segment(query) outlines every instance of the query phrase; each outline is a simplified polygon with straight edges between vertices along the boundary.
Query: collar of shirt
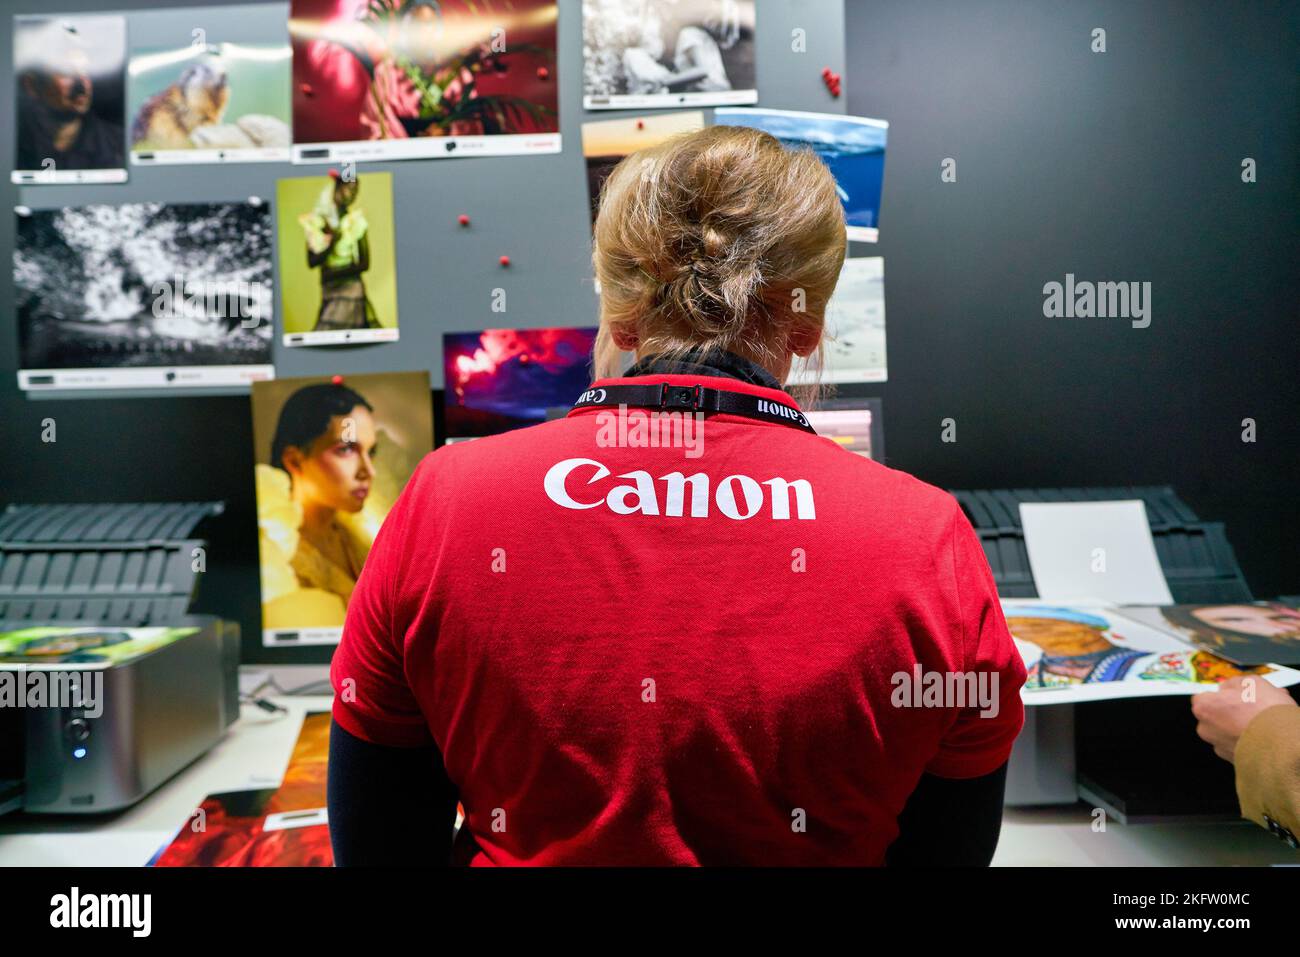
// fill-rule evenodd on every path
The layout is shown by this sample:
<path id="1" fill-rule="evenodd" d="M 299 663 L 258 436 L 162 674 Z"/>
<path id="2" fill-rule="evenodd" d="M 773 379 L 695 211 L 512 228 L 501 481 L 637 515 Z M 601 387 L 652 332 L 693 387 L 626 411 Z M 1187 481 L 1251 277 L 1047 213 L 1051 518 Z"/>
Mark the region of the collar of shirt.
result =
<path id="1" fill-rule="evenodd" d="M 731 378 L 768 389 L 782 391 L 782 385 L 771 373 L 757 364 L 737 354 L 720 350 L 693 350 L 678 358 L 665 358 L 657 355 L 646 357 L 638 361 L 623 374 L 625 378 L 666 374 Z M 781 401 L 791 405 L 790 397 L 783 392 Z"/>

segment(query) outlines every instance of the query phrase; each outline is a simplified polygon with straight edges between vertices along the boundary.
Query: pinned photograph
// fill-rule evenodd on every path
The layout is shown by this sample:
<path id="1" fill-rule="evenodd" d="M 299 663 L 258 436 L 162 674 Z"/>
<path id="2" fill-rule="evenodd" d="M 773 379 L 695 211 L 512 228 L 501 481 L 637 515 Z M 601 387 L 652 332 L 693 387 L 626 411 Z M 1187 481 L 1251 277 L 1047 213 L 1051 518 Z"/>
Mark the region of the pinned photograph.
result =
<path id="1" fill-rule="evenodd" d="M 15 153 L 11 181 L 18 184 L 125 183 L 124 101 L 126 57 L 126 26 L 124 16 L 17 16 L 13 18 Z"/>
<path id="2" fill-rule="evenodd" d="M 263 640 L 265 646 L 336 644 L 339 639 L 349 600 L 376 533 L 419 461 L 433 449 L 432 402 L 428 371 L 284 379 L 255 384 L 252 393 L 254 469 L 259 537 Z"/>
<path id="3" fill-rule="evenodd" d="M 269 204 L 257 200 L 237 203 L 95 205 L 45 210 L 17 209 L 13 267 L 21 389 L 36 391 L 120 388 L 192 388 L 241 386 L 272 377 L 272 226 Z"/>
<path id="4" fill-rule="evenodd" d="M 583 106 L 589 110 L 749 104 L 758 102 L 755 61 L 755 3 L 751 0 L 583 0 Z"/>
<path id="5" fill-rule="evenodd" d="M 286 44 L 221 42 L 133 52 L 129 69 L 130 156 L 133 164 L 274 162 L 291 159 L 290 94 L 290 47 Z"/>
<path id="6" fill-rule="evenodd" d="M 820 370 L 815 367 L 793 369 L 787 385 L 806 384 L 819 381 L 829 384 L 887 382 L 883 257 L 861 257 L 845 259 L 836 288 L 826 308 L 825 327 L 824 363 Z"/>
<path id="7" fill-rule="evenodd" d="M 599 208 L 601 190 L 606 179 L 622 159 L 638 150 L 655 145 L 676 134 L 697 131 L 704 127 L 704 113 L 697 111 L 691 111 L 587 122 L 582 125 L 583 154 L 586 163 L 588 190 L 591 209 L 591 221 L 594 226 Z"/>
<path id="8" fill-rule="evenodd" d="M 1058 607 L 1046 604 L 1002 602 L 1006 622 L 1027 667 L 1028 679 L 1021 692 L 1025 704 L 1050 704 L 1162 695 L 1187 695 L 1209 690 L 1226 679 L 1257 674 L 1277 687 L 1288 687 L 1300 681 L 1300 672 L 1271 664 L 1243 668 L 1216 654 L 1192 648 L 1168 634 L 1123 617 L 1117 610 L 1099 606 Z"/>
<path id="9" fill-rule="evenodd" d="M 844 209 L 848 240 L 878 242 L 888 122 L 864 117 L 755 108 L 717 109 L 714 114 L 714 125 L 731 125 L 758 128 L 771 134 L 791 149 L 810 148 L 819 155 L 834 175 Z"/>
<path id="10" fill-rule="evenodd" d="M 558 8 L 555 0 L 291 0 L 289 25 L 293 53 L 292 98 L 295 163 L 560 153 L 556 53 Z"/>
<path id="11" fill-rule="evenodd" d="M 862 399 L 846 399 L 826 399 L 804 414 L 818 435 L 828 439 L 848 451 L 878 462 L 884 461 L 884 440 L 882 400 L 876 398 Z"/>
<path id="12" fill-rule="evenodd" d="M 448 441 L 492 435 L 547 421 L 548 410 L 571 406 L 592 382 L 591 358 L 597 329 L 593 328 L 503 329 L 443 334 L 445 387 L 444 394 L 445 425 Z"/>
<path id="13" fill-rule="evenodd" d="M 398 324 L 392 178 L 390 173 L 353 174 L 347 168 L 322 176 L 279 180 L 277 187 L 279 261 L 282 289 L 282 341 L 285 346 L 335 345 L 398 340 Z"/>

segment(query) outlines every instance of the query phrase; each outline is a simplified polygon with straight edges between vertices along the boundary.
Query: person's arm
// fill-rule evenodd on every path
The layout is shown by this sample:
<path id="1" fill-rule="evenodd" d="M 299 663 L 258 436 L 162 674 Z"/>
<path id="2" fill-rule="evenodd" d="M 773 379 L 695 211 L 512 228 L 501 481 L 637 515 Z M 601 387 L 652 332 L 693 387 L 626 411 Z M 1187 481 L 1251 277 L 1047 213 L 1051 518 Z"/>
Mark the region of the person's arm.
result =
<path id="1" fill-rule="evenodd" d="M 457 799 L 422 708 L 407 680 L 405 664 L 411 605 L 417 591 L 403 588 L 409 552 L 428 530 L 422 524 L 433 510 L 431 456 L 424 457 L 381 525 L 349 600 L 342 636 L 331 663 L 330 678 L 335 691 L 327 789 L 330 833 L 338 865 L 375 864 L 446 864 Z"/>
<path id="2" fill-rule="evenodd" d="M 334 721 L 330 731 L 327 797 L 331 842 L 336 866 L 440 866 L 449 863 L 459 792 L 447 777 L 437 746 L 402 748 L 375 745 L 351 734 Z"/>
<path id="3" fill-rule="evenodd" d="M 1260 676 L 1227 679 L 1214 691 L 1194 695 L 1191 704 L 1198 722 L 1197 735 L 1214 747 L 1215 754 L 1235 765 L 1236 788 L 1242 816 L 1266 828 L 1293 847 L 1300 843 L 1300 708 L 1287 690 L 1276 688 Z"/>
<path id="4" fill-rule="evenodd" d="M 323 267 L 328 257 L 334 246 L 337 236 L 330 230 L 326 227 L 325 232 L 329 237 L 330 241 L 328 246 L 323 250 L 319 252 L 314 252 L 308 245 L 307 254 L 307 260 L 309 268 L 316 268 Z"/>
<path id="5" fill-rule="evenodd" d="M 988 866 L 999 841 L 1008 759 L 1025 720 L 1020 690 L 1027 678 L 1023 660 L 1007 628 L 993 577 L 979 539 L 955 501 L 947 541 L 952 569 L 951 616 L 961 623 L 953 644 L 960 657 L 949 665 L 976 677 L 975 686 L 988 692 L 988 699 L 955 707 L 952 720 L 899 818 L 899 836 L 887 852 L 886 863 L 893 866 Z"/>
<path id="6" fill-rule="evenodd" d="M 968 779 L 947 779 L 929 774 L 923 775 L 898 820 L 899 836 L 887 851 L 886 864 L 893 867 L 953 866 L 984 867 L 991 863 L 1000 835 L 1007 767 L 1006 763 L 990 774 Z"/>

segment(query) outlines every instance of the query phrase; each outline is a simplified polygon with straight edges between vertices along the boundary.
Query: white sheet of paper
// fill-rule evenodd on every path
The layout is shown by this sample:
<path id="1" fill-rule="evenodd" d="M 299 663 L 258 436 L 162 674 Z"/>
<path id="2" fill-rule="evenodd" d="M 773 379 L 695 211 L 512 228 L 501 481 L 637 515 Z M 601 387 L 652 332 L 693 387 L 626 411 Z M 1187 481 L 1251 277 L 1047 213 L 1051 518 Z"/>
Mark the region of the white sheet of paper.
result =
<path id="1" fill-rule="evenodd" d="M 1031 570 L 1040 600 L 1057 602 L 1103 602 L 1117 604 L 1170 604 L 1174 602 L 1158 560 L 1142 500 L 1063 503 L 1021 503 L 1020 513 Z"/>

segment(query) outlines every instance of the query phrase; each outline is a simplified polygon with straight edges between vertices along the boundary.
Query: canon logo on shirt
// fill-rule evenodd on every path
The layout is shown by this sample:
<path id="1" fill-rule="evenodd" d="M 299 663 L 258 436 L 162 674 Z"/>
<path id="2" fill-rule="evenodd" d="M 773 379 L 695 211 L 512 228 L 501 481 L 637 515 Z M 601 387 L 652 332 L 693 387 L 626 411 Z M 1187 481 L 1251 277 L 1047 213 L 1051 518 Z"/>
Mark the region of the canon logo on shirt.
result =
<path id="1" fill-rule="evenodd" d="M 701 471 L 690 476 L 675 471 L 659 477 L 658 482 L 663 484 L 662 499 L 657 481 L 646 471 L 636 470 L 614 476 L 629 482 L 608 487 L 598 484 L 611 477 L 611 471 L 598 461 L 585 458 L 570 458 L 557 463 L 548 470 L 544 479 L 544 489 L 549 499 L 566 509 L 583 510 L 605 506 L 619 515 L 641 514 L 650 516 L 683 517 L 686 513 L 687 488 L 690 492 L 689 518 L 707 518 L 712 503 L 722 515 L 735 520 L 746 520 L 767 512 L 773 520 L 791 519 L 791 500 L 793 496 L 795 517 L 806 520 L 816 519 L 812 484 L 803 478 L 792 481 L 777 477 L 760 482 L 747 475 L 729 475 L 712 488 L 709 476 Z"/>

